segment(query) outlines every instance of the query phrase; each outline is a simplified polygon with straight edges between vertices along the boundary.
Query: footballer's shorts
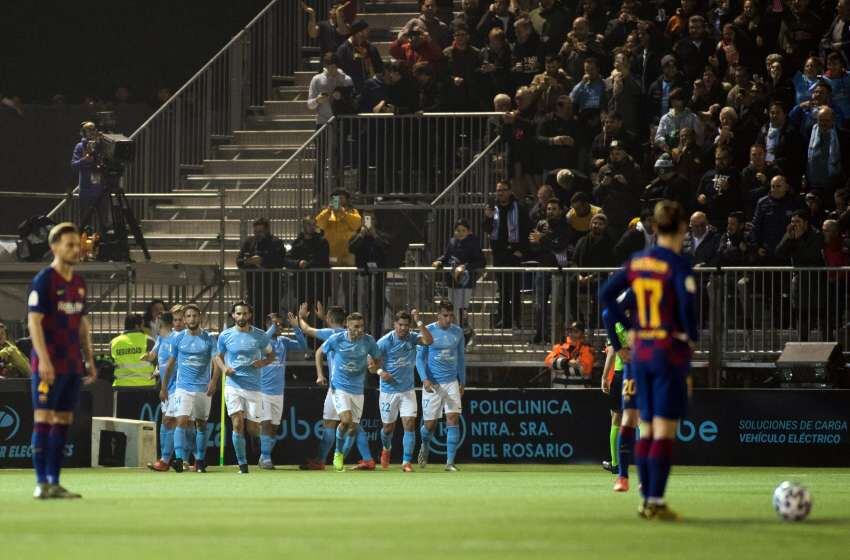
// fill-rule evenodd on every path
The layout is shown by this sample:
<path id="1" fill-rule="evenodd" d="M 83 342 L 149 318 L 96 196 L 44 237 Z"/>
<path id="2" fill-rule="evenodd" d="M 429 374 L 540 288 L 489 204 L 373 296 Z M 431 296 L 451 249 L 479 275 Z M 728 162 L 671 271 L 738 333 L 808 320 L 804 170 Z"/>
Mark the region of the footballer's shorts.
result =
<path id="1" fill-rule="evenodd" d="M 633 361 L 634 377 L 637 387 L 637 400 L 641 420 L 647 422 L 656 417 L 672 420 L 678 420 L 684 416 L 687 408 L 687 384 L 686 380 L 690 367 L 690 350 L 687 345 L 678 341 L 673 341 L 672 349 L 665 351 L 653 351 L 651 359 Z"/>
<path id="2" fill-rule="evenodd" d="M 177 413 L 177 401 L 175 397 L 176 390 L 168 394 L 166 401 L 161 403 L 161 409 L 162 417 L 169 417 L 176 418 L 178 414 Z"/>
<path id="3" fill-rule="evenodd" d="M 621 411 L 622 397 L 621 398 L 623 383 L 623 371 L 616 371 L 615 369 L 611 382 L 610 390 L 608 394 L 609 410 L 617 412 Z"/>
<path id="4" fill-rule="evenodd" d="M 362 416 L 364 398 L 364 394 L 356 395 L 337 390 L 332 391 L 332 397 L 335 410 L 338 415 L 348 411 L 352 416 L 352 421 L 359 424 Z"/>
<path id="5" fill-rule="evenodd" d="M 622 374 L 621 408 L 623 410 L 638 408 L 637 397 L 637 384 L 634 377 L 632 364 L 625 364 Z"/>
<path id="6" fill-rule="evenodd" d="M 77 373 L 70 373 L 56 374 L 51 384 L 41 383 L 39 372 L 34 371 L 31 378 L 31 388 L 33 408 L 37 409 L 64 412 L 73 412 L 78 404 L 80 391 L 82 383 L 82 375 Z"/>
<path id="7" fill-rule="evenodd" d="M 457 413 L 459 414 L 462 410 L 459 381 L 453 381 L 449 383 L 438 385 L 434 384 L 434 392 L 422 391 L 422 398 L 423 420 L 428 421 L 436 420 L 442 418 L 443 414 Z"/>
<path id="8" fill-rule="evenodd" d="M 272 395 L 261 393 L 262 405 L 262 421 L 267 421 L 274 425 L 279 425 L 281 421 L 283 413 L 284 398 L 284 394 Z"/>
<path id="9" fill-rule="evenodd" d="M 230 385 L 225 385 L 224 395 L 228 416 L 231 416 L 239 412 L 243 412 L 246 420 L 257 423 L 262 421 L 262 394 L 258 391 L 251 391 Z"/>
<path id="10" fill-rule="evenodd" d="M 334 405 L 333 396 L 333 392 L 329 387 L 324 401 L 323 412 L 322 420 L 339 421 L 339 416 Z"/>
<path id="11" fill-rule="evenodd" d="M 395 393 L 389 393 L 381 392 L 379 398 L 379 408 L 382 422 L 385 424 L 391 424 L 395 423 L 399 416 L 403 418 L 408 417 L 416 417 L 418 412 L 418 408 L 415 391 L 410 389 L 410 391 Z"/>
<path id="12" fill-rule="evenodd" d="M 196 420 L 207 421 L 211 408 L 212 398 L 207 395 L 205 391 L 189 391 L 178 388 L 168 399 L 174 402 L 173 406 L 175 411 L 174 417 L 179 417 L 186 416 Z"/>

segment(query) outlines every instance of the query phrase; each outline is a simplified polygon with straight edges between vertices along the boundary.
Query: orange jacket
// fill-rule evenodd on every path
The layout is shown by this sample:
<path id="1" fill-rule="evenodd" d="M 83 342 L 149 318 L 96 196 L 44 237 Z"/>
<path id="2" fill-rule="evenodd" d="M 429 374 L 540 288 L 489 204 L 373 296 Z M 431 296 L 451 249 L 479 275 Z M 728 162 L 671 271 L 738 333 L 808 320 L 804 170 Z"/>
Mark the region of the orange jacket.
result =
<path id="1" fill-rule="evenodd" d="M 595 351 L 591 346 L 583 342 L 577 344 L 568 336 L 564 343 L 554 345 L 552 349 L 546 357 L 544 362 L 547 367 L 551 368 L 556 358 L 560 357 L 564 357 L 570 360 L 577 360 L 579 364 L 582 376 L 585 378 L 590 378 L 595 360 Z"/>

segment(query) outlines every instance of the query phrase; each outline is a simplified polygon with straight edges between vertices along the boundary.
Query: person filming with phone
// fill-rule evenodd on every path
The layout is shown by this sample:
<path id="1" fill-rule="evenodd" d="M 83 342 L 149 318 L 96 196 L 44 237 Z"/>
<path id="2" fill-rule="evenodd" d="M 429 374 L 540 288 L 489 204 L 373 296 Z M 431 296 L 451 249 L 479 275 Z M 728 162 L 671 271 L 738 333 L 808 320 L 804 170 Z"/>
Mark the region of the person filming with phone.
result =
<path id="1" fill-rule="evenodd" d="M 353 254 L 349 251 L 349 241 L 361 227 L 362 221 L 360 213 L 350 206 L 350 196 L 347 191 L 340 189 L 332 192 L 328 206 L 322 209 L 316 217 L 316 225 L 322 230 L 329 245 L 330 255 L 330 263 L 332 267 L 343 266 L 354 266 L 355 262 Z"/>

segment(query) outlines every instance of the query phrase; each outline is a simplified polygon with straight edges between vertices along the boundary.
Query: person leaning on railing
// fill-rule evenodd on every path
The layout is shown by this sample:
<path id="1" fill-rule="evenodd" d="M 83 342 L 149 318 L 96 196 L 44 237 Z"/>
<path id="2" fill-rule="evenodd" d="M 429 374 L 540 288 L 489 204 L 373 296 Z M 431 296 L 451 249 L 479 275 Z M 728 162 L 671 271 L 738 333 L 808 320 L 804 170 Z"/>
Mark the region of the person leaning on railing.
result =
<path id="1" fill-rule="evenodd" d="M 778 256 L 789 259 L 793 267 L 820 267 L 824 265 L 823 253 L 824 239 L 821 232 L 813 229 L 809 223 L 810 217 L 807 209 L 801 209 L 794 212 L 785 234 L 775 250 Z M 808 341 L 810 328 L 815 326 L 811 318 L 813 314 L 821 315 L 817 310 L 822 304 L 817 294 L 824 293 L 820 284 L 822 277 L 815 271 L 796 271 L 791 281 L 792 303 L 795 317 L 799 316 L 800 321 L 798 325 L 800 340 Z"/>
<path id="2" fill-rule="evenodd" d="M 247 287 L 247 296 L 257 310 L 254 319 L 259 327 L 268 313 L 276 312 L 280 298 L 280 273 L 271 271 L 283 268 L 285 263 L 286 249 L 282 240 L 271 234 L 269 219 L 261 217 L 254 221 L 253 228 L 254 235 L 244 241 L 236 260 L 237 267 L 243 270 L 254 271 L 245 273 L 245 283 Z"/>

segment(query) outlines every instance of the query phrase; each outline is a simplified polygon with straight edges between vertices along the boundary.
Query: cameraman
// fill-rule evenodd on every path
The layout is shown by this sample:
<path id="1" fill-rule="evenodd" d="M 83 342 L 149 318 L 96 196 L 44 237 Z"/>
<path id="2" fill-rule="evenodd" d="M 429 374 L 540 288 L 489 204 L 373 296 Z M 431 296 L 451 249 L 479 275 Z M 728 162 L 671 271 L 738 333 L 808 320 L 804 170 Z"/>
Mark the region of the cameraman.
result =
<path id="1" fill-rule="evenodd" d="M 570 326 L 569 333 L 565 342 L 554 346 L 552 350 L 545 358 L 545 366 L 550 368 L 552 387 L 564 388 L 568 383 L 567 377 L 582 377 L 588 387 L 595 359 L 595 353 L 593 348 L 585 342 L 585 329 L 583 323 L 575 322 Z"/>
<path id="2" fill-rule="evenodd" d="M 105 231 L 109 223 L 109 199 L 104 194 L 104 178 L 97 164 L 95 151 L 100 134 L 94 122 L 82 122 L 80 132 L 82 139 L 74 148 L 70 166 L 78 174 L 80 225 L 81 229 L 91 226 L 101 230 Z M 97 215 L 97 222 L 93 219 Z"/>

